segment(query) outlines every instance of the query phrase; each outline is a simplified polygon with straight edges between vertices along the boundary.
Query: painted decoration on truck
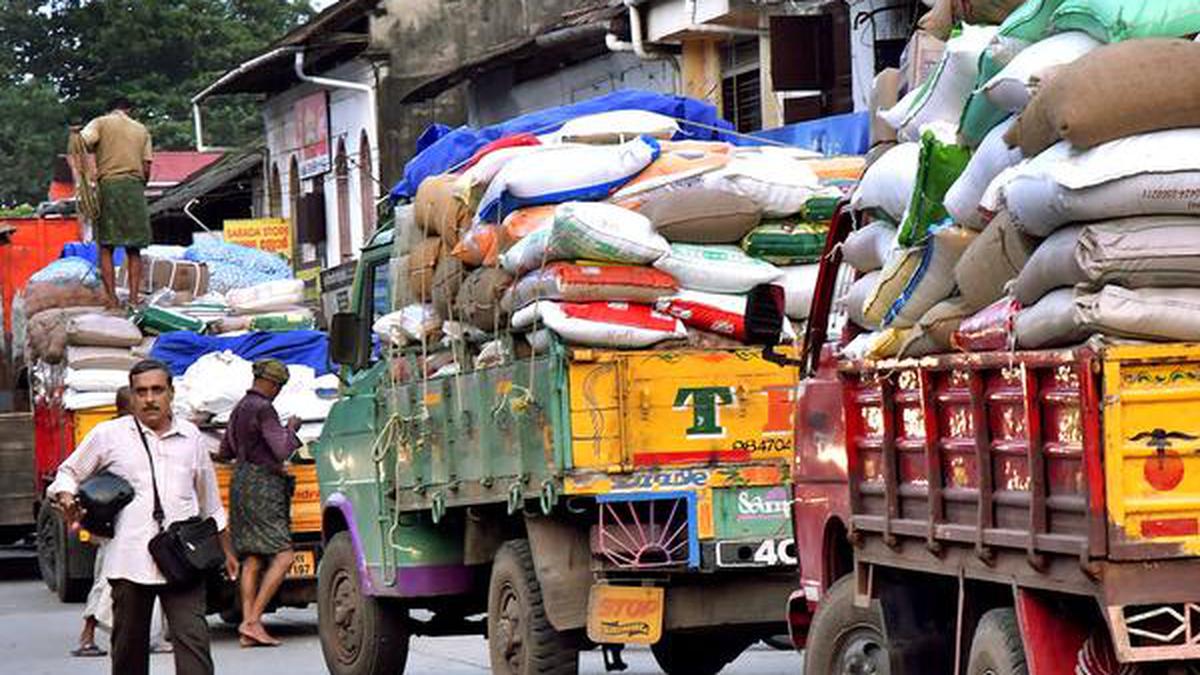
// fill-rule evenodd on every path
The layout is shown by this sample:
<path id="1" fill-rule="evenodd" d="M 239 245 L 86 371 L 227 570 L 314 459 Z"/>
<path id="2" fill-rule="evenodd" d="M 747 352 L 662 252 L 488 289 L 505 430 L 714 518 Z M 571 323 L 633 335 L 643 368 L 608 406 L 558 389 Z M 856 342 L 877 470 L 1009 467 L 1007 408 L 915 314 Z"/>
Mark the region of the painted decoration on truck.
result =
<path id="1" fill-rule="evenodd" d="M 677 465 L 724 465 L 769 460 L 790 461 L 794 448 L 796 371 L 763 361 L 756 352 L 715 352 L 610 354 L 597 361 L 571 363 L 569 375 L 573 467 L 610 470 Z"/>

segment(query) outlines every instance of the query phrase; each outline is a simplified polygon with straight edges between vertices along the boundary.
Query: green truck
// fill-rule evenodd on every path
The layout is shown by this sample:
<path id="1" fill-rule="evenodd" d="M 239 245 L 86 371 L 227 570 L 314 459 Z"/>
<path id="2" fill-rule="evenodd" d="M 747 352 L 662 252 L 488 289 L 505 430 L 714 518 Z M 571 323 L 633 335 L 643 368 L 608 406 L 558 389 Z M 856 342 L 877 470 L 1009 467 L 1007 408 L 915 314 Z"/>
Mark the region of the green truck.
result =
<path id="1" fill-rule="evenodd" d="M 365 247 L 355 277 L 350 309 L 331 318 L 331 356 L 342 368 L 343 389 L 314 452 L 321 492 L 324 551 L 318 573 L 320 635 L 327 666 L 335 675 L 402 673 L 410 635 L 486 634 L 493 672 L 517 675 L 576 673 L 579 651 L 602 646 L 608 667 L 622 668 L 620 649 L 625 644 L 649 644 L 660 666 L 671 675 L 717 673 L 755 641 L 787 632 L 783 606 L 795 583 L 796 554 L 791 529 L 788 486 L 792 456 L 795 372 L 767 361 L 760 349 L 665 349 L 635 351 L 574 348 L 555 341 L 546 351 L 476 370 L 464 354 L 457 375 L 412 377 L 429 348 L 381 349 L 373 343 L 371 326 L 390 310 L 406 275 L 392 275 L 390 265 L 406 255 L 406 234 L 380 230 Z"/>

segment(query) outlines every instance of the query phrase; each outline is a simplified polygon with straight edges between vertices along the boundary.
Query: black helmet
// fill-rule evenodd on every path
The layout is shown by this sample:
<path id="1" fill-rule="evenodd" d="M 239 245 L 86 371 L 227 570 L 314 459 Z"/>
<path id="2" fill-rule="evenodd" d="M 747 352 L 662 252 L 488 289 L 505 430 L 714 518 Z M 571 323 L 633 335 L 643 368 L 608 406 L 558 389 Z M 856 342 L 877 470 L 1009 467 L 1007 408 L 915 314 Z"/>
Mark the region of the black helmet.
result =
<path id="1" fill-rule="evenodd" d="M 96 535 L 106 537 L 113 537 L 115 520 L 120 511 L 134 499 L 134 490 L 128 481 L 120 476 L 107 471 L 103 471 L 86 480 L 79 486 L 76 498 L 85 511 L 80 523 L 83 528 Z"/>

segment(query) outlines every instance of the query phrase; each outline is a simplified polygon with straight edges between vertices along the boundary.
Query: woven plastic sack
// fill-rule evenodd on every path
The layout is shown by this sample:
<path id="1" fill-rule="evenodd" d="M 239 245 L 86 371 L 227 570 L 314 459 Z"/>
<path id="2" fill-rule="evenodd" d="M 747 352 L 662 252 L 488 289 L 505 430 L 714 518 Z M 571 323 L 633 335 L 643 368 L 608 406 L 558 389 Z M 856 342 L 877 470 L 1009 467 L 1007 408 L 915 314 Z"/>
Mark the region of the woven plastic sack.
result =
<path id="1" fill-rule="evenodd" d="M 649 220 L 641 215 L 615 205 L 601 203 L 570 202 L 557 206 L 549 244 L 555 259 L 583 259 L 632 264 L 649 264 L 669 252 L 669 243 L 655 232 Z"/>
<path id="2" fill-rule="evenodd" d="M 541 205 L 517 210 L 505 217 L 498 232 L 499 238 L 498 244 L 500 252 L 506 251 L 513 245 L 532 233 L 548 228 L 553 225 L 556 205 Z"/>
<path id="3" fill-rule="evenodd" d="M 964 106 L 973 90 L 979 73 L 980 56 L 996 34 L 996 27 L 966 25 L 961 35 L 947 41 L 942 60 L 934 74 L 919 88 L 914 90 L 889 110 L 881 113 L 881 117 L 897 130 L 900 140 L 917 140 L 927 125 L 940 122 L 956 128 L 960 120 Z"/>
<path id="4" fill-rule="evenodd" d="M 751 200 L 758 206 L 766 217 L 783 217 L 798 213 L 803 207 L 808 198 L 821 188 L 820 180 L 810 166 L 800 159 L 782 152 L 735 153 L 734 159 L 724 168 L 703 175 L 703 185 L 707 188 L 735 193 Z"/>
<path id="5" fill-rule="evenodd" d="M 1019 112 L 1025 108 L 1031 97 L 1031 89 L 1042 75 L 1055 67 L 1073 62 L 1102 44 L 1085 33 L 1073 31 L 1051 36 L 1035 43 L 1020 52 L 1000 72 L 985 83 L 982 89 L 983 94 L 991 104 L 1004 111 Z"/>
<path id="6" fill-rule="evenodd" d="M 874 210 L 893 222 L 900 222 L 903 218 L 913 193 L 913 188 L 920 160 L 921 143 L 912 142 L 899 144 L 888 150 L 867 169 L 851 197 L 850 205 L 853 210 Z"/>
<path id="7" fill-rule="evenodd" d="M 639 208 L 639 212 L 649 218 L 657 231 L 669 241 L 700 244 L 736 243 L 761 223 L 761 210 L 752 200 L 729 192 L 696 187 L 690 187 L 653 195 Z"/>
<path id="8" fill-rule="evenodd" d="M 235 312 L 246 314 L 281 310 L 301 304 L 304 300 L 304 281 L 297 279 L 286 279 L 266 282 L 248 287 L 230 290 L 225 296 L 226 302 Z"/>
<path id="9" fill-rule="evenodd" d="M 882 273 L 881 271 L 875 271 L 864 275 L 855 281 L 845 295 L 837 300 L 843 306 L 850 321 L 857 326 L 869 330 L 879 330 L 879 320 L 868 318 L 866 312 L 869 301 L 879 286 Z"/>
<path id="10" fill-rule="evenodd" d="M 89 287 L 98 287 L 101 283 L 98 272 L 95 266 L 86 259 L 78 257 L 67 257 L 55 260 L 31 275 L 27 282 L 36 284 L 49 283 L 60 285 L 72 285 L 79 284 Z"/>
<path id="11" fill-rule="evenodd" d="M 656 262 L 654 266 L 675 278 L 682 289 L 718 293 L 746 293 L 756 285 L 774 282 L 782 276 L 782 272 L 770 263 L 749 257 L 740 248 L 724 245 L 703 246 L 686 244 L 671 244 L 670 253 Z"/>
<path id="12" fill-rule="evenodd" d="M 1033 306 L 1025 309 L 1017 316 L 1014 325 L 1018 347 L 1033 349 L 1077 343 L 1094 334 L 1133 339 L 1156 341 L 1200 341 L 1200 288 L 1158 288 L 1128 289 L 1110 284 L 1093 293 L 1071 288 L 1058 289 L 1046 295 Z"/>
<path id="13" fill-rule="evenodd" d="M 547 149 L 534 137 L 530 136 L 532 143 L 517 143 L 505 145 L 497 145 L 506 142 L 509 138 L 501 139 L 489 144 L 477 152 L 467 164 L 460 168 L 454 188 L 455 197 L 472 208 L 474 213 L 485 192 L 495 177 L 509 162 L 518 157 L 535 153 Z"/>
<path id="14" fill-rule="evenodd" d="M 886 221 L 875 221 L 849 234 L 842 246 L 843 261 L 859 272 L 865 273 L 882 269 L 896 240 L 896 228 Z"/>
<path id="15" fill-rule="evenodd" d="M 1008 350 L 1014 348 L 1013 322 L 1020 310 L 1020 303 L 1009 297 L 1005 297 L 984 308 L 961 322 L 957 330 L 952 334 L 951 341 L 953 347 L 961 351 L 978 352 Z"/>
<path id="16" fill-rule="evenodd" d="M 1162 287 L 1200 287 L 1200 218 L 1181 216 L 1154 216 L 1121 219 L 1062 228 L 1044 240 L 1021 271 L 1011 292 L 1023 305 L 1030 306 L 1053 288 L 1070 286 L 1097 289 L 1110 283 L 1129 288 Z"/>
<path id="17" fill-rule="evenodd" d="M 818 262 L 824 250 L 829 229 L 827 223 L 817 223 L 781 221 L 762 225 L 750 232 L 742 241 L 742 249 L 752 257 L 764 260 L 776 265 L 788 266 Z"/>
<path id="18" fill-rule="evenodd" d="M 610 201 L 626 208 L 640 211 L 644 205 L 655 199 L 679 190 L 701 187 L 704 174 L 723 168 L 733 160 L 730 152 L 713 152 L 698 150 L 676 150 L 664 152 L 648 166 L 613 194 Z"/>
<path id="19" fill-rule="evenodd" d="M 108 347 L 119 347 L 130 348 L 140 343 L 143 337 L 141 331 L 130 321 L 123 317 L 92 313 L 75 316 L 69 319 L 66 325 L 67 341 L 69 345 Z"/>
<path id="20" fill-rule="evenodd" d="M 541 324 L 558 335 L 569 344 L 600 347 L 625 348 L 643 348 L 665 340 L 686 338 L 687 332 L 682 322 L 675 318 L 661 313 L 648 305 L 625 303 L 561 303 L 542 301 L 529 306 L 513 315 L 512 324 L 515 329 L 521 330 Z"/>
<path id="21" fill-rule="evenodd" d="M 980 208 L 980 204 L 989 185 L 1002 171 L 1017 164 L 1022 158 L 1020 151 L 1008 147 L 1002 136 L 1016 120 L 1012 117 L 989 132 L 970 159 L 963 171 L 946 193 L 943 202 L 946 211 L 957 224 L 977 230 L 984 229 L 984 215 Z"/>
<path id="22" fill-rule="evenodd" d="M 1086 32 L 1102 42 L 1110 43 L 1139 38 L 1192 36 L 1200 31 L 1200 14 L 1193 0 L 1063 0 L 1051 17 L 1051 30 L 1058 33 L 1073 30 Z"/>
<path id="23" fill-rule="evenodd" d="M 671 276 L 653 268 L 618 265 L 557 262 L 523 276 L 509 290 L 504 302 L 507 308 L 519 309 L 537 300 L 552 300 L 574 302 L 612 301 L 650 304 L 677 291 L 677 284 Z"/>
<path id="24" fill-rule="evenodd" d="M 467 230 L 453 250 L 452 255 L 460 260 L 467 267 L 494 266 L 498 263 L 498 248 L 499 244 L 497 226 L 486 223 L 477 223 Z"/>
<path id="25" fill-rule="evenodd" d="M 955 288 L 954 269 L 957 262 L 977 233 L 955 226 L 946 226 L 933 229 L 927 244 L 923 248 L 919 264 L 887 312 L 882 322 L 885 327 L 910 327 L 936 304 L 950 296 Z"/>
<path id="26" fill-rule="evenodd" d="M 121 387 L 129 384 L 129 378 L 128 371 L 123 369 L 76 369 L 68 367 L 66 373 L 65 382 L 66 386 L 78 392 L 115 392 Z"/>
<path id="27" fill-rule="evenodd" d="M 948 216 L 944 202 L 946 193 L 963 172 L 970 160 L 971 154 L 968 148 L 943 141 L 932 131 L 926 131 L 922 136 L 918 168 L 908 209 L 899 229 L 898 241 L 901 246 L 914 246 L 923 242 L 934 225 L 944 220 Z"/>
<path id="28" fill-rule="evenodd" d="M 554 135 L 561 142 L 571 142 L 597 144 L 607 144 L 622 143 L 643 136 L 651 137 L 662 140 L 670 140 L 679 130 L 679 125 L 673 118 L 657 113 L 641 110 L 612 110 L 578 117 L 564 123 Z"/>
<path id="29" fill-rule="evenodd" d="M 808 318 L 814 294 L 817 277 L 820 268 L 819 264 L 804 265 L 780 268 L 784 275 L 774 283 L 784 288 L 785 294 L 785 315 L 789 318 L 796 320 L 804 320 Z"/>
<path id="30" fill-rule="evenodd" d="M 901 358 L 925 356 L 952 351 L 951 337 L 963 321 L 974 314 L 972 306 L 961 298 L 951 298 L 938 303 L 921 317 L 900 348 L 898 354 Z"/>
<path id="31" fill-rule="evenodd" d="M 687 326 L 728 337 L 738 341 L 745 341 L 745 314 L 747 301 L 745 296 L 708 293 L 684 290 L 673 296 L 659 300 L 655 306 L 658 311 L 680 319 Z"/>
<path id="32" fill-rule="evenodd" d="M 132 354 L 129 348 L 110 347 L 68 346 L 66 350 L 66 360 L 70 368 L 77 370 L 94 369 L 129 371 L 141 358 Z"/>
<path id="33" fill-rule="evenodd" d="M 592 201 L 604 199 L 656 159 L 661 151 L 658 142 L 647 136 L 620 145 L 610 146 L 569 145 L 545 149 L 536 153 L 518 156 L 509 161 L 492 181 L 481 200 L 475 220 L 485 222 L 499 222 L 507 214 L 519 208 L 541 204 L 550 204 L 568 201 Z"/>
<path id="34" fill-rule="evenodd" d="M 1020 166 L 1003 188 L 1004 199 L 1016 225 L 1029 234 L 1045 237 L 1065 223 L 1108 219 L 1135 215 L 1200 214 L 1200 200 L 1194 198 L 1200 186 L 1200 155 L 1193 150 L 1200 145 L 1200 129 L 1177 129 L 1148 133 L 1112 141 L 1082 152 L 1073 152 L 1067 142 L 1061 142 Z"/>
<path id="35" fill-rule="evenodd" d="M 1007 284 L 1019 274 L 1038 245 L 1038 241 L 1020 232 L 1013 224 L 1007 212 L 1000 212 L 978 236 L 973 240 L 955 266 L 955 281 L 961 295 L 972 307 L 981 308 L 1004 296 Z"/>
<path id="36" fill-rule="evenodd" d="M 210 290 L 224 293 L 236 288 L 243 288 L 268 281 L 292 278 L 292 273 L 288 262 L 277 255 L 256 249 L 234 244 L 205 239 L 198 241 L 188 248 L 184 254 L 186 259 L 194 261 L 207 263 L 210 271 Z"/>
<path id="37" fill-rule="evenodd" d="M 270 312 L 249 317 L 248 330 L 268 332 L 283 332 L 297 330 L 309 330 L 315 327 L 316 322 L 312 311 L 306 308 L 294 308 L 287 311 Z"/>

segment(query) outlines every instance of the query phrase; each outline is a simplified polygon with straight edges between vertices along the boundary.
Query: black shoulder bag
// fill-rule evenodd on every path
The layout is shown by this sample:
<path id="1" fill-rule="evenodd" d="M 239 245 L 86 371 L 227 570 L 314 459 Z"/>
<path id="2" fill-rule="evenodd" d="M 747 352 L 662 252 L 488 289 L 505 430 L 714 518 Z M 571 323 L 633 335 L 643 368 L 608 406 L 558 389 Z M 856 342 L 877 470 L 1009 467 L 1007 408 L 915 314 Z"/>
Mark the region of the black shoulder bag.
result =
<path id="1" fill-rule="evenodd" d="M 219 540 L 216 523 L 213 518 L 194 516 L 171 524 L 163 528 L 164 513 L 157 487 L 153 458 L 140 423 L 135 419 L 135 425 L 150 463 L 154 499 L 153 516 L 160 532 L 152 538 L 148 545 L 149 552 L 169 585 L 189 585 L 197 582 L 223 564 L 224 556 Z"/>

